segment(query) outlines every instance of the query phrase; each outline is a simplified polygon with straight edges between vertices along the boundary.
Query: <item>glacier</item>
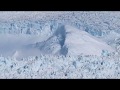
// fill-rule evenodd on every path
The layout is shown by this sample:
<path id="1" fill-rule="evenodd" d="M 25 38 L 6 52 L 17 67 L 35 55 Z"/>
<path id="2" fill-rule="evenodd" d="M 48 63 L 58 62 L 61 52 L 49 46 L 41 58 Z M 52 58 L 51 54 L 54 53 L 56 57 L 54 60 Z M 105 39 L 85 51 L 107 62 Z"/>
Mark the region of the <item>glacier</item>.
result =
<path id="1" fill-rule="evenodd" d="M 21 11 L 22 12 L 16 11 L 1 11 L 0 14 L 0 71 L 0 78 L 120 78 L 119 66 L 120 54 L 120 28 L 119 24 L 120 20 L 120 12 L 104 11 L 105 12 L 99 11 L 33 11 L 29 12 Z"/>

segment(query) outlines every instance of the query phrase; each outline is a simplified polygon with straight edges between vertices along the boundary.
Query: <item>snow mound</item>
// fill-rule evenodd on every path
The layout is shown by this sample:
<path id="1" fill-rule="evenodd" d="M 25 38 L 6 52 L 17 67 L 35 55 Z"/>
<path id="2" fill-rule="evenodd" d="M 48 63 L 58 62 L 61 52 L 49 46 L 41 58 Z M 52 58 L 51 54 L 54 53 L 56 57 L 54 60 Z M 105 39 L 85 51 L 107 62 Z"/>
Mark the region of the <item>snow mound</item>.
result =
<path id="1" fill-rule="evenodd" d="M 84 31 L 82 30 L 80 30 L 72 26 L 68 25 L 61 25 L 52 36 L 45 41 L 41 42 L 37 42 L 35 45 L 35 47 L 39 48 L 41 52 L 42 51 L 44 53 L 59 55 L 61 54 L 62 55 L 78 55 L 82 54 L 89 55 L 96 55 L 100 56 L 102 52 L 102 50 L 106 50 L 110 52 L 111 52 L 115 51 L 108 45 L 104 42 Z"/>

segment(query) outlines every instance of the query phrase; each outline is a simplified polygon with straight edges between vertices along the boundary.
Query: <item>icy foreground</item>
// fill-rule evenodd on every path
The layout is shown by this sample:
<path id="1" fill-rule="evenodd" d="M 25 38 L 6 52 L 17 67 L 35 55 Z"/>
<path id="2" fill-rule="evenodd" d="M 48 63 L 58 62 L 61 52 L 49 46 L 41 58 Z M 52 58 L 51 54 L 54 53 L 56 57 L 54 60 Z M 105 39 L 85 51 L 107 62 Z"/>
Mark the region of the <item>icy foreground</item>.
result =
<path id="1" fill-rule="evenodd" d="M 116 56 L 103 57 L 91 56 L 81 56 L 81 55 L 78 57 L 71 56 L 65 57 L 64 56 L 40 55 L 41 56 L 32 57 L 26 58 L 28 59 L 24 59 L 20 61 L 19 61 L 13 58 L 9 58 L 0 57 L 0 78 L 48 78 L 46 79 L 53 78 L 59 78 L 57 79 L 64 78 L 73 78 L 77 79 L 78 78 L 120 78 L 120 59 L 116 58 Z M 115 61 L 113 60 L 116 59 Z"/>
<path id="2" fill-rule="evenodd" d="M 120 70 L 119 72 L 120 64 L 119 66 L 120 58 L 120 28 L 119 24 L 120 20 L 120 15 L 119 17 L 120 12 L 0 12 L 0 55 L 1 53 L 0 60 L 0 78 L 120 78 Z"/>

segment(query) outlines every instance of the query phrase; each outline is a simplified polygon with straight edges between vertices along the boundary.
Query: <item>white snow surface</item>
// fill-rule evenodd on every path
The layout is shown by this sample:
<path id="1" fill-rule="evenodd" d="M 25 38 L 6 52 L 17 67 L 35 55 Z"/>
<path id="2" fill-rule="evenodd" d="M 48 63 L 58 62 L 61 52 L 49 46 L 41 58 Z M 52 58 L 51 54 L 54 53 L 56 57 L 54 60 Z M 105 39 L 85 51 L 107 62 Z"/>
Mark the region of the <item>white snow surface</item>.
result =
<path id="1" fill-rule="evenodd" d="M 1 35 L 0 42 L 1 42 L 0 49 L 1 50 L 0 53 L 1 54 L 4 56 L 9 56 L 19 58 L 19 59 L 30 56 L 38 55 L 42 53 L 44 54 L 59 55 L 65 55 L 63 56 L 70 55 L 78 55 L 82 54 L 87 55 L 94 55 L 101 56 L 102 50 L 106 50 L 113 53 L 114 49 L 101 40 L 98 39 L 94 37 L 86 32 L 82 30 L 80 30 L 68 25 L 64 25 L 66 26 L 60 26 L 63 28 L 58 29 L 53 35 L 46 40 L 45 41 L 41 41 L 39 45 L 33 43 L 37 42 L 37 43 L 41 40 L 38 38 L 44 38 L 41 36 L 32 36 L 18 35 L 20 36 L 14 35 Z M 33 47 L 31 46 L 35 45 L 37 46 Z M 31 45 L 32 43 L 33 45 Z"/>
<path id="2" fill-rule="evenodd" d="M 0 14 L 0 71 L 0 78 L 120 78 L 120 64 L 119 66 L 120 55 L 120 12 L 110 12 L 104 11 L 105 12 L 96 11 L 98 12 L 90 11 L 86 12 L 82 11 L 49 11 L 51 12 L 45 11 L 27 11 L 29 12 L 23 11 L 1 11 Z"/>
<path id="3" fill-rule="evenodd" d="M 23 58 L 25 59 L 19 61 L 14 58 L 9 57 L 3 58 L 5 57 L 0 56 L 0 78 L 11 79 L 9 78 L 22 79 L 40 79 L 38 78 L 45 79 L 82 79 L 107 79 L 120 78 L 120 60 L 117 55 L 113 56 L 106 57 L 88 56 L 84 56 L 80 55 L 79 57 L 70 56 L 66 57 L 62 56 L 42 55 L 40 55 L 36 57 Z"/>
<path id="4" fill-rule="evenodd" d="M 73 54 L 76 55 L 80 55 L 82 53 L 86 55 L 99 55 L 97 56 L 101 55 L 102 51 L 103 50 L 107 50 L 111 52 L 114 51 L 113 49 L 104 42 L 99 40 L 99 39 L 96 38 L 86 32 L 82 30 L 79 30 L 70 26 L 66 25 L 68 26 L 65 26 L 66 34 L 67 32 L 66 37 L 65 44 L 68 49 L 68 54 L 73 55 Z"/>

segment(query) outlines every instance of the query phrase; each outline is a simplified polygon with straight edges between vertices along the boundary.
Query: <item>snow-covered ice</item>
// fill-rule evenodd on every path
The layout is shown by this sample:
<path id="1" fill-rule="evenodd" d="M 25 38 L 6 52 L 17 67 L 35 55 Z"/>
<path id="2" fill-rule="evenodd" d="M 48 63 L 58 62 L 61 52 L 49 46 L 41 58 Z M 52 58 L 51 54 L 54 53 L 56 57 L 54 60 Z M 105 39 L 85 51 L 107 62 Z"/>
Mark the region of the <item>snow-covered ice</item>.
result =
<path id="1" fill-rule="evenodd" d="M 1 11 L 0 14 L 0 71 L 0 78 L 120 78 L 119 66 L 120 54 L 120 30 L 120 12 L 96 12 L 90 11 L 86 12 L 82 11 L 53 11 L 49 12 L 45 11 L 31 11 L 27 12 L 23 11 L 22 12 L 16 11 Z"/>

